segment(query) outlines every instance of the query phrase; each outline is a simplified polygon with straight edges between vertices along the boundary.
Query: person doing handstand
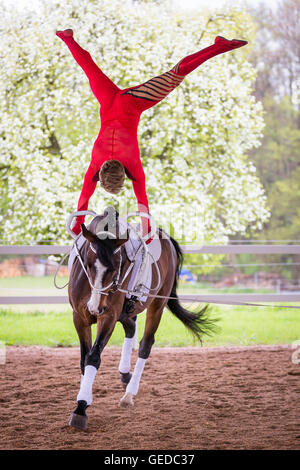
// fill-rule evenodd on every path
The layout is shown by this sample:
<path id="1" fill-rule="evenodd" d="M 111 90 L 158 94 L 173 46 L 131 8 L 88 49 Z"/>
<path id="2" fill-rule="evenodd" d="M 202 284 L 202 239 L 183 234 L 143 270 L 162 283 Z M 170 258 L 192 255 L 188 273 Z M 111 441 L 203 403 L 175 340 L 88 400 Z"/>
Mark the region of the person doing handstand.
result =
<path id="1" fill-rule="evenodd" d="M 56 31 L 56 35 L 64 41 L 76 61 L 84 71 L 89 81 L 91 89 L 100 105 L 101 128 L 93 147 L 90 164 L 86 173 L 77 208 L 78 211 L 87 210 L 90 197 L 94 193 L 98 180 L 103 189 L 112 194 L 118 194 L 122 189 L 126 174 L 132 181 L 133 187 L 137 201 L 139 211 L 150 213 L 146 191 L 145 176 L 141 161 L 137 135 L 137 130 L 141 113 L 160 102 L 173 90 L 179 85 L 186 76 L 204 62 L 215 56 L 246 45 L 247 41 L 234 39 L 230 41 L 219 35 L 215 39 L 214 44 L 184 58 L 170 70 L 139 85 L 123 89 L 114 84 L 101 70 L 92 59 L 91 55 L 74 40 L 72 28 L 61 31 Z M 81 225 L 84 221 L 84 216 L 78 216 L 72 230 L 77 236 L 81 230 Z M 150 232 L 150 225 L 148 219 L 142 217 L 142 232 L 144 236 Z"/>

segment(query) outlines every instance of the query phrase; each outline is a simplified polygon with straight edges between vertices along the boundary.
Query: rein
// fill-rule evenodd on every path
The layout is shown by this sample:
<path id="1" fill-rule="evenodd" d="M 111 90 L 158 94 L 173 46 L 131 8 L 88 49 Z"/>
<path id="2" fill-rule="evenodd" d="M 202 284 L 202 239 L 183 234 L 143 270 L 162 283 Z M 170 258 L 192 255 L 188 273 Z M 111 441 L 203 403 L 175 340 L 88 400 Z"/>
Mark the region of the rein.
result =
<path id="1" fill-rule="evenodd" d="M 94 286 L 86 269 L 76 243 L 77 239 L 75 239 L 73 246 L 75 247 L 76 255 L 85 273 L 91 288 L 91 289 L 100 294 L 108 296 L 109 293 L 118 291 L 127 294 L 134 294 L 134 292 L 127 289 L 122 289 L 121 287 L 133 268 L 136 257 L 141 249 L 141 245 L 136 253 L 134 258 L 127 269 L 121 282 L 120 282 L 122 262 L 121 246 L 114 251 L 114 255 L 119 252 L 119 263 L 117 277 L 110 283 L 101 289 Z M 300 306 L 276 305 L 272 305 L 234 301 L 214 301 L 203 298 L 199 298 L 196 302 L 217 304 L 222 305 L 252 306 L 274 308 L 281 308 L 300 309 Z M 147 297 L 164 299 L 169 300 L 178 300 L 178 297 L 170 296 L 163 296 L 156 294 L 152 294 L 148 293 L 144 293 Z M 55 273 L 54 280 L 55 287 L 62 289 L 66 287 L 68 283 L 62 287 L 56 285 L 56 277 L 59 270 L 66 257 L 71 253 L 69 251 L 62 259 Z M 183 301 L 191 302 L 195 302 L 195 298 L 184 297 Z M 155 266 L 159 275 L 159 281 L 160 279 L 160 272 L 156 262 L 154 261 Z M 97 233 L 98 236 L 101 233 L 110 234 L 114 236 L 112 233 L 105 231 Z M 97 252 L 90 243 L 89 248 L 95 253 Z M 158 286 L 155 287 L 150 290 L 155 290 Z"/>
<path id="2" fill-rule="evenodd" d="M 120 282 L 122 263 L 122 257 L 121 250 L 122 246 L 118 247 L 114 252 L 114 254 L 119 253 L 119 263 L 117 275 L 108 285 L 100 289 L 94 286 L 82 259 L 76 242 L 80 235 L 76 236 L 73 245 L 68 253 L 66 253 L 60 262 L 56 270 L 54 277 L 54 284 L 56 288 L 61 289 L 65 288 L 69 283 L 69 282 L 62 286 L 58 286 L 56 283 L 56 278 L 60 268 L 65 260 L 70 254 L 74 246 L 76 255 L 88 280 L 92 291 L 102 295 L 109 295 L 109 293 L 119 292 L 136 296 L 137 292 L 126 289 L 122 289 L 121 287 L 133 268 L 137 256 L 144 247 L 144 249 L 146 254 L 151 255 L 145 242 L 149 237 L 153 235 L 152 230 L 148 237 L 144 239 L 132 225 L 128 223 L 128 225 L 133 230 L 140 240 L 141 244 L 137 250 L 132 261 L 126 271 L 122 280 Z M 264 304 L 234 301 L 214 301 L 203 298 L 196 299 L 188 296 L 183 299 L 183 301 L 192 302 L 208 303 L 224 305 L 254 306 L 258 307 L 281 308 L 300 309 L 300 306 L 280 305 L 268 305 Z M 156 294 L 150 294 L 150 291 L 157 290 L 161 283 L 161 277 L 157 262 L 153 258 L 153 263 L 156 269 L 158 277 L 157 285 L 153 288 L 148 288 L 149 292 L 140 294 L 141 295 L 153 298 L 159 298 L 169 300 L 178 300 L 178 296 L 163 296 Z M 67 225 L 67 229 L 72 237 L 74 235 L 70 228 L 71 219 L 75 216 L 84 214 L 97 215 L 92 211 L 80 211 L 72 214 L 69 218 Z M 114 233 L 107 231 L 102 231 L 97 233 L 97 236 L 101 234 L 111 235 L 112 237 L 117 238 Z M 149 214 L 139 213 L 129 213 L 127 217 L 135 215 L 142 215 L 149 218 Z M 96 251 L 90 242 L 89 247 L 96 255 Z"/>
<path id="3" fill-rule="evenodd" d="M 135 253 L 134 257 L 126 271 L 122 280 L 120 282 L 122 263 L 122 259 L 121 248 L 123 247 L 119 247 L 114 251 L 114 255 L 119 252 L 119 263 L 117 277 L 106 286 L 100 289 L 94 286 L 86 269 L 75 240 L 74 244 L 76 255 L 85 273 L 89 283 L 92 290 L 99 294 L 105 295 L 109 295 L 110 292 L 115 292 L 117 291 L 128 294 L 136 294 L 136 292 L 125 289 L 121 289 L 121 287 L 129 275 L 134 265 L 136 258 L 142 249 L 143 247 L 146 252 L 150 254 L 146 245 L 142 237 L 134 227 L 130 226 L 131 228 L 140 239 L 143 242 Z M 154 290 L 158 288 L 161 282 L 161 278 L 159 269 L 156 261 L 154 259 L 154 263 L 158 274 L 158 282 L 156 286 L 149 290 Z M 97 232 L 97 236 L 104 234 L 108 234 L 116 238 L 118 238 L 111 232 L 105 231 Z M 96 255 L 96 251 L 90 242 L 89 247 Z M 148 292 L 142 295 L 150 295 Z"/>
<path id="4" fill-rule="evenodd" d="M 144 248 L 145 252 L 150 254 L 144 240 L 135 228 L 129 224 L 131 228 L 142 242 L 135 254 L 121 281 L 120 280 L 121 276 L 122 260 L 121 247 L 119 247 L 114 251 L 114 255 L 119 252 L 119 262 L 117 276 L 106 286 L 99 289 L 93 283 L 83 261 L 76 242 L 79 236 L 77 236 L 70 251 L 63 257 L 58 266 L 54 278 L 54 284 L 56 288 L 61 289 L 65 288 L 68 284 L 67 282 L 64 286 L 58 286 L 56 283 L 56 278 L 59 270 L 64 261 L 74 247 L 76 255 L 86 276 L 92 290 L 99 294 L 108 296 L 110 292 L 115 292 L 117 291 L 131 295 L 137 293 L 126 289 L 121 289 L 121 287 L 133 268 L 136 258 L 142 249 Z M 161 283 L 161 275 L 157 263 L 154 259 L 153 262 L 156 268 L 158 276 L 158 281 L 156 287 L 149 289 L 153 291 L 157 289 Z M 103 234 L 113 236 L 111 237 L 117 238 L 114 233 L 107 231 L 101 231 L 96 234 L 98 236 Z M 96 254 L 96 251 L 90 242 L 88 248 Z M 142 295 L 150 295 L 149 293 L 145 293 Z"/>

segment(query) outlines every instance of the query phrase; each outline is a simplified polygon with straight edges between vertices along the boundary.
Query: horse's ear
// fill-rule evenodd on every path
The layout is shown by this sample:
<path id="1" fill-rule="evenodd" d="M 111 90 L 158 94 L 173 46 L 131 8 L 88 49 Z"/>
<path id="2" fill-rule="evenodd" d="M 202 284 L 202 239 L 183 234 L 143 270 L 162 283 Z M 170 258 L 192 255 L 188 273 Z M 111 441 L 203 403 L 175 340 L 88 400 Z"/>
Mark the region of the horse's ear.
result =
<path id="1" fill-rule="evenodd" d="M 95 242 L 97 238 L 93 233 L 88 230 L 84 224 L 81 224 L 82 235 L 90 242 Z"/>
<path id="2" fill-rule="evenodd" d="M 120 237 L 115 240 L 115 243 L 116 247 L 119 247 L 126 243 L 129 239 L 129 230 L 126 230 L 126 232 L 120 235 Z"/>

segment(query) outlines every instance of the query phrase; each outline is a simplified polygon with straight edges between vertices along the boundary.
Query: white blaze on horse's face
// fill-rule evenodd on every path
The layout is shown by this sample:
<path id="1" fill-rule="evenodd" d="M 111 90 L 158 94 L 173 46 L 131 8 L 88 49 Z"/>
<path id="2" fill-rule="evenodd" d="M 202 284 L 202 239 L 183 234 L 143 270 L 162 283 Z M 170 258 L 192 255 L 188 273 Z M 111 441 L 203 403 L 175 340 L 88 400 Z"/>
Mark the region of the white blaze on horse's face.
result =
<path id="1" fill-rule="evenodd" d="M 97 292 L 99 291 L 92 290 L 91 296 L 88 302 L 87 301 L 87 305 L 89 312 L 93 315 L 98 315 L 99 313 L 99 305 L 101 297 L 101 293 Z M 104 274 L 107 269 L 106 267 L 102 265 L 98 259 L 96 259 L 94 265 L 96 271 L 96 275 L 94 280 L 93 281 L 94 286 L 98 289 L 100 289 L 103 287 L 102 283 Z"/>

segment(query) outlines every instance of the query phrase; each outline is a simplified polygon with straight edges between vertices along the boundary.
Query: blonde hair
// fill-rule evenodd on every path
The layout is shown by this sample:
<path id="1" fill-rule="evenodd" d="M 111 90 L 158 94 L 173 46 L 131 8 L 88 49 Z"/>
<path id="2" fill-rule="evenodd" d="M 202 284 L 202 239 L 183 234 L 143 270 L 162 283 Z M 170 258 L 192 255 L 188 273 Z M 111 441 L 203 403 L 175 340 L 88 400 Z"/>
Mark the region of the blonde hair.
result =
<path id="1" fill-rule="evenodd" d="M 115 160 L 108 160 L 102 164 L 100 169 L 99 176 L 100 185 L 108 192 L 114 194 L 118 194 L 122 190 L 125 178 L 125 172 L 124 167 L 119 161 Z"/>

